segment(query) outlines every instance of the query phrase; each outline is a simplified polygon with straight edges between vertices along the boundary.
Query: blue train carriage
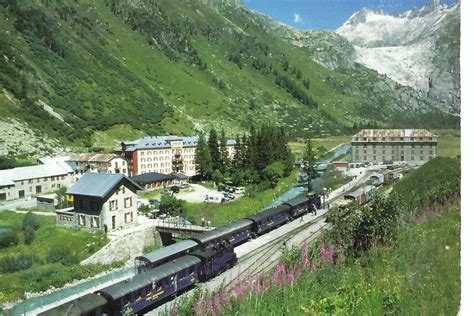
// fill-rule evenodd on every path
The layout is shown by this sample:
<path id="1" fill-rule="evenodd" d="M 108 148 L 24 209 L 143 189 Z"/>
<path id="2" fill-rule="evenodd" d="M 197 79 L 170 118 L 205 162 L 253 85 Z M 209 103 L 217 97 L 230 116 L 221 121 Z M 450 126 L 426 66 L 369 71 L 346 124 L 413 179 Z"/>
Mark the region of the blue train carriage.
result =
<path id="1" fill-rule="evenodd" d="M 207 232 L 193 235 L 190 239 L 200 244 L 200 249 L 214 248 L 218 247 L 223 241 L 234 246 L 238 245 L 248 240 L 251 235 L 251 231 L 252 221 L 245 219 L 241 219 Z"/>
<path id="2" fill-rule="evenodd" d="M 283 204 L 276 207 L 265 210 L 247 218 L 253 222 L 252 230 L 255 234 L 260 235 L 265 233 L 289 221 L 290 215 L 290 206 Z"/>
<path id="3" fill-rule="evenodd" d="M 204 282 L 217 275 L 223 271 L 233 266 L 237 262 L 237 258 L 234 249 L 231 245 L 226 246 L 228 247 L 217 250 L 210 248 L 203 250 L 201 249 L 191 253 L 190 255 L 195 256 L 201 260 L 201 264 L 198 270 L 198 276 L 200 282 Z"/>
<path id="4" fill-rule="evenodd" d="M 58 306 L 42 313 L 37 314 L 40 316 L 80 316 L 102 316 L 106 309 L 108 302 L 105 298 L 99 295 L 94 293 L 90 294 L 87 294 L 81 297 L 71 301 Z"/>
<path id="5" fill-rule="evenodd" d="M 307 213 L 310 207 L 310 201 L 308 197 L 304 196 L 300 196 L 288 201 L 283 203 L 284 205 L 288 205 L 290 208 L 290 215 L 293 219 L 298 217 Z"/>
<path id="6" fill-rule="evenodd" d="M 123 281 L 96 292 L 105 298 L 109 303 L 109 310 L 105 312 L 112 315 L 119 315 L 133 313 L 137 313 L 151 306 L 164 301 L 176 293 L 192 286 L 198 281 L 198 271 L 201 261 L 195 256 L 186 255 L 152 269 L 145 273 L 138 274 L 131 279 Z"/>
<path id="7" fill-rule="evenodd" d="M 173 244 L 156 250 L 144 255 L 136 257 L 134 263 L 135 263 L 135 267 L 138 273 L 144 272 L 164 263 L 171 261 L 177 258 L 187 254 L 197 249 L 198 247 L 198 243 L 192 240 L 184 240 Z"/>

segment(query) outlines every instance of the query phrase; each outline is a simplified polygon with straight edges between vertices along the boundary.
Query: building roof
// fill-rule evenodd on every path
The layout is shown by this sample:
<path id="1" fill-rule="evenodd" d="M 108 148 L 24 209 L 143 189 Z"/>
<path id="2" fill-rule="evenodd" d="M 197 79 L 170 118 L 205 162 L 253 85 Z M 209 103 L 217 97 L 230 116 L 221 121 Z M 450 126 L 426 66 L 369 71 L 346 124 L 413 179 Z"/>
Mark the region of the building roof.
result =
<path id="1" fill-rule="evenodd" d="M 173 180 L 175 179 L 175 176 L 171 175 L 154 172 L 149 172 L 151 173 L 146 173 L 138 175 L 131 177 L 132 180 L 138 183 L 152 183 L 164 181 Z"/>
<path id="2" fill-rule="evenodd" d="M 62 161 L 58 162 L 45 164 L 43 165 L 39 165 L 22 167 L 18 167 L 11 169 L 4 170 L 0 170 L 0 186 L 14 185 L 14 182 L 17 181 L 33 179 L 41 178 L 64 175 L 74 172 L 72 168 L 66 163 Z"/>
<path id="3" fill-rule="evenodd" d="M 57 156 L 55 157 L 47 157 L 39 158 L 38 161 L 39 164 L 46 164 L 53 163 L 70 161 L 72 157 L 68 156 Z"/>
<path id="4" fill-rule="evenodd" d="M 196 147 L 199 137 L 197 136 L 182 136 L 170 135 L 168 136 L 148 136 L 138 139 L 134 141 L 124 141 L 125 146 L 127 151 L 134 151 L 138 149 L 160 149 L 171 148 L 171 142 L 176 141 L 183 141 L 183 147 Z M 236 144 L 236 140 L 230 139 L 226 141 L 228 146 L 232 146 Z M 114 151 L 121 151 L 123 147 L 116 147 Z"/>
<path id="5" fill-rule="evenodd" d="M 77 162 L 93 162 L 106 163 L 110 161 L 115 158 L 120 158 L 120 157 L 114 154 L 105 154 L 87 153 L 83 153 L 73 157 L 73 160 Z"/>
<path id="6" fill-rule="evenodd" d="M 363 129 L 353 136 L 358 137 L 431 137 L 434 135 L 426 129 Z"/>
<path id="7" fill-rule="evenodd" d="M 94 173 L 85 173 L 66 193 L 70 195 L 80 195 L 97 197 L 104 198 L 113 190 L 117 188 L 123 180 L 127 181 L 137 188 L 139 190 L 143 190 L 143 188 L 135 182 L 122 174 Z"/>

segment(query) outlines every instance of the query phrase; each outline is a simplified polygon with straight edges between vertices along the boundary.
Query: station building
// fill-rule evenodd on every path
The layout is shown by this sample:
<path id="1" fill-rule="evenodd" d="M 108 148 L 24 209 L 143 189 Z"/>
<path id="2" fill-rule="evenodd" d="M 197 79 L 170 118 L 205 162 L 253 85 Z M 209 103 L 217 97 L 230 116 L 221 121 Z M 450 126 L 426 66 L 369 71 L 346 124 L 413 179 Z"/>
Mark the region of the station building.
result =
<path id="1" fill-rule="evenodd" d="M 182 173 L 188 176 L 192 176 L 196 174 L 196 167 L 194 163 L 195 154 L 195 150 L 197 146 L 198 136 L 185 137 L 175 136 L 147 136 L 134 141 L 128 141 L 122 142 L 120 147 L 115 148 L 115 153 L 118 154 L 127 161 L 129 169 L 128 175 L 131 176 L 154 172 L 163 174 Z M 235 140 L 227 140 L 227 151 L 231 159 L 234 154 Z"/>
<path id="2" fill-rule="evenodd" d="M 437 153 L 438 137 L 425 129 L 364 129 L 353 136 L 351 142 L 351 158 L 353 163 L 362 163 L 366 162 L 375 163 L 380 163 L 388 161 L 399 162 L 419 163 L 427 161 L 436 157 Z"/>
<path id="3" fill-rule="evenodd" d="M 91 231 L 99 231 L 110 232 L 130 227 L 136 225 L 137 221 L 137 190 L 143 190 L 142 187 L 129 178 L 121 174 L 97 173 L 86 173 L 65 193 L 73 199 L 73 208 L 69 209 L 57 210 L 56 215 L 57 224 Z"/>
<path id="4" fill-rule="evenodd" d="M 70 164 L 63 161 L 57 161 L 33 166 L 19 167 L 4 170 L 0 170 L 0 201 L 6 201 L 26 198 L 47 193 L 53 192 L 61 187 L 68 187 L 75 182 L 74 171 Z"/>

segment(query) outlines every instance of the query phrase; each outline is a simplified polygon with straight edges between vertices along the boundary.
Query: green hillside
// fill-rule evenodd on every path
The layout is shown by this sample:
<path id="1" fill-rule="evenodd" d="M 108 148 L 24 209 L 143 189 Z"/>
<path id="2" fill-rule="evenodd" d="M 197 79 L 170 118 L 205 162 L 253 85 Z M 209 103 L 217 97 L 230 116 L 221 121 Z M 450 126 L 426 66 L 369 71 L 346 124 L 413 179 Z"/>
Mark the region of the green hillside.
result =
<path id="1" fill-rule="evenodd" d="M 98 0 L 32 0 L 26 1 L 0 0 L 0 70 L 0 109 L 3 120 L 14 119 L 25 122 L 38 133 L 62 140 L 68 146 L 97 146 L 105 142 L 104 135 L 113 136 L 119 124 L 121 137 L 165 133 L 190 134 L 215 126 L 235 133 L 245 130 L 252 124 L 269 121 L 288 127 L 293 136 L 299 136 L 346 132 L 362 126 L 406 126 L 443 127 L 454 124 L 441 113 L 434 113 L 424 99 L 412 90 L 398 85 L 372 71 L 360 66 L 334 71 L 323 67 L 312 60 L 309 53 L 292 45 L 266 27 L 266 20 L 234 2 L 175 0 L 154 1 Z"/>

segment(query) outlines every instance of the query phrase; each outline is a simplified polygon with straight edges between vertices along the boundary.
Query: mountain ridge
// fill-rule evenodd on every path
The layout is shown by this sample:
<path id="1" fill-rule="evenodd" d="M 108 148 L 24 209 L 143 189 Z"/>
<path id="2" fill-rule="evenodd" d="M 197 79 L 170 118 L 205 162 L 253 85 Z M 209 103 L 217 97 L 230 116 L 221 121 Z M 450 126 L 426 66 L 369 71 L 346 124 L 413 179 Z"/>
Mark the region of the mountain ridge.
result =
<path id="1" fill-rule="evenodd" d="M 245 132 L 251 125 L 269 121 L 290 129 L 292 137 L 348 132 L 361 126 L 422 126 L 426 115 L 437 117 L 440 124 L 450 124 L 450 118 L 437 111 L 433 112 L 423 96 L 351 61 L 349 42 L 338 35 L 315 31 L 308 38 L 324 39 L 325 47 L 316 42 L 313 49 L 306 49 L 281 38 L 279 31 L 271 30 L 271 21 L 244 8 L 241 1 L 225 0 L 180 1 L 118 0 L 39 1 L 27 4 L 6 0 L 1 5 L 0 67 L 2 71 L 0 78 L 0 110 L 4 120 L 19 120 L 25 123 L 40 137 L 53 137 L 69 147 L 90 148 L 103 145 L 97 139 L 114 139 L 146 134 L 155 135 L 168 133 L 188 135 L 214 128 L 223 128 L 230 134 Z"/>
<path id="2" fill-rule="evenodd" d="M 336 32 L 354 45 L 356 52 L 354 60 L 389 77 L 403 85 L 410 86 L 421 91 L 437 106 L 442 109 L 455 114 L 460 114 L 460 69 L 459 65 L 460 21 L 460 3 L 448 6 L 436 0 L 431 0 L 423 7 L 417 10 L 410 10 L 400 14 L 392 15 L 365 9 L 353 14 Z"/>

